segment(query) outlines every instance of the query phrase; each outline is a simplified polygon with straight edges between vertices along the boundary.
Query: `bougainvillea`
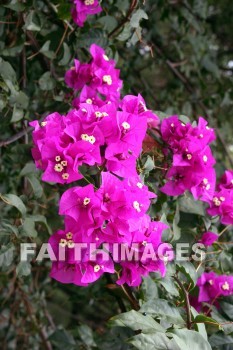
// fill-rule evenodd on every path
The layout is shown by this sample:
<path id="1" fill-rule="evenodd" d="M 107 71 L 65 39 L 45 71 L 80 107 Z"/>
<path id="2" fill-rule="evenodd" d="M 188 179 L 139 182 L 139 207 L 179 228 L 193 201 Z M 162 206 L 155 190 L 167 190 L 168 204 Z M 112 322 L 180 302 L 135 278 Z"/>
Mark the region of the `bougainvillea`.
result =
<path id="1" fill-rule="evenodd" d="M 147 138 L 147 130 L 152 131 L 152 136 L 161 132 L 162 150 L 168 166 L 165 175 L 166 183 L 159 190 L 170 196 L 178 196 L 189 190 L 195 198 L 212 204 L 207 212 L 212 215 L 220 215 L 223 223 L 231 223 L 232 206 L 231 201 L 233 176 L 231 171 L 226 172 L 215 192 L 216 175 L 214 167 L 215 161 L 209 144 L 215 140 L 215 133 L 204 118 L 200 117 L 197 124 L 185 123 L 179 120 L 178 116 L 172 116 L 165 119 L 160 123 L 158 116 L 148 109 L 142 96 L 127 95 L 120 99 L 120 90 L 123 82 L 119 79 L 120 71 L 115 68 L 115 62 L 107 57 L 103 49 L 94 44 L 90 48 L 92 59 L 89 63 L 81 63 L 75 59 L 75 66 L 66 72 L 65 82 L 76 94 L 72 109 L 64 116 L 54 113 L 46 117 L 42 123 L 35 121 L 30 124 L 34 127 L 33 138 L 36 147 L 32 151 L 37 167 L 43 170 L 42 180 L 62 184 L 74 182 L 83 178 L 80 167 L 84 165 L 90 169 L 95 169 L 95 184 L 90 184 L 83 187 L 75 186 L 65 191 L 61 198 L 59 214 L 64 216 L 65 230 L 54 233 L 49 240 L 57 259 L 53 263 L 51 276 L 63 283 L 72 283 L 83 286 L 95 281 L 105 272 L 113 274 L 117 271 L 118 279 L 116 283 L 137 286 L 141 283 L 142 277 L 157 271 L 164 277 L 166 273 L 167 254 L 169 250 L 169 260 L 173 259 L 174 255 L 168 243 L 163 244 L 163 255 L 157 251 L 162 244 L 162 232 L 169 227 L 161 222 L 153 221 L 147 213 L 152 202 L 156 197 L 140 179 L 137 160 L 141 153 L 143 141 Z M 200 289 L 198 303 L 214 301 L 222 295 L 232 295 L 232 276 L 218 276 L 212 272 L 202 274 L 197 283 Z M 208 247 L 218 240 L 218 235 L 212 232 L 204 232 L 198 242 Z M 137 255 L 122 259 L 122 251 L 114 251 L 116 242 Z M 60 247 L 65 250 L 66 260 L 60 261 Z M 83 248 L 77 260 L 76 245 Z M 93 243 L 98 252 L 93 258 Z M 149 256 L 144 253 L 150 244 Z"/>
<path id="2" fill-rule="evenodd" d="M 78 26 L 82 27 L 87 18 L 87 16 L 96 14 L 101 12 L 102 10 L 99 4 L 99 1 L 97 0 L 75 0 L 73 1 L 74 5 L 72 9 L 72 16 L 74 21 Z"/>
<path id="3" fill-rule="evenodd" d="M 230 26 L 231 20 L 229 0 L 214 3 L 206 0 L 183 1 L 88 0 L 25 1 L 17 0 L 4 0 L 0 6 L 1 39 L 0 80 L 1 139 L 0 144 L 0 245 L 1 315 L 0 340 L 3 348 L 42 349 L 134 349 L 211 350 L 229 350 L 233 343 L 232 313 L 233 297 L 232 234 L 233 201 L 232 197 L 233 169 L 233 152 L 231 133 L 232 79 L 231 48 Z"/>

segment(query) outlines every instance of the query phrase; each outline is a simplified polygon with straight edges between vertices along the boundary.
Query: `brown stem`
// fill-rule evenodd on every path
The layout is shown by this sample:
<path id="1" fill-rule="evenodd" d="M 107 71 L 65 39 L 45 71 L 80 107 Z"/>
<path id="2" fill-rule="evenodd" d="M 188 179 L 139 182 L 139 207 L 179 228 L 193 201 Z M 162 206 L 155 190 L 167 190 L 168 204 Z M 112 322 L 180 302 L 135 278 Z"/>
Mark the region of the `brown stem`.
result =
<path id="1" fill-rule="evenodd" d="M 183 284 L 178 278 L 179 277 L 173 276 L 174 280 L 176 281 L 183 293 L 185 300 L 185 305 L 187 316 L 187 322 L 186 322 L 188 330 L 189 328 L 190 330 L 192 326 L 192 322 L 191 311 L 190 306 L 189 295 Z"/>
<path id="2" fill-rule="evenodd" d="M 139 304 L 137 300 L 134 296 L 132 292 L 132 291 L 128 285 L 124 284 L 125 285 L 121 285 L 121 287 L 128 299 L 131 305 L 134 310 L 138 311 L 140 308 Z"/>
<path id="3" fill-rule="evenodd" d="M 12 143 L 13 143 L 19 139 L 23 137 L 32 131 L 34 128 L 29 126 L 23 130 L 5 140 L 0 140 L 0 148 L 8 145 Z M 46 112 L 39 120 L 39 122 L 42 122 L 44 119 L 47 113 Z"/>

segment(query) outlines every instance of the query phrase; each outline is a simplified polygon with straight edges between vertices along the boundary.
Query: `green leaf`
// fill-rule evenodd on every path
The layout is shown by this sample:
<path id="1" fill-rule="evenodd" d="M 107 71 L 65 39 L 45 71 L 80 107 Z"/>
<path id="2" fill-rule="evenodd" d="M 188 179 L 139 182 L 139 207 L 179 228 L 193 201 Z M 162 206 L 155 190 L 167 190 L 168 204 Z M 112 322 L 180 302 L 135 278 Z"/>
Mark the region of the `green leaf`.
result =
<path id="1" fill-rule="evenodd" d="M 149 301 L 147 300 L 158 298 L 158 289 L 157 285 L 150 276 L 143 278 L 143 281 L 140 288 L 143 294 L 143 300 L 145 301 Z"/>
<path id="2" fill-rule="evenodd" d="M 42 215 L 31 215 L 30 218 L 36 223 L 43 223 L 47 230 L 50 235 L 52 234 L 52 230 L 48 224 L 47 221 L 46 217 Z"/>
<path id="3" fill-rule="evenodd" d="M 126 23 L 122 31 L 117 37 L 118 40 L 121 41 L 126 41 L 131 35 L 131 27 L 129 23 Z"/>
<path id="4" fill-rule="evenodd" d="M 176 265 L 178 270 L 179 271 L 184 275 L 186 276 L 187 280 L 191 285 L 191 289 L 193 289 L 196 284 L 197 278 L 197 273 L 193 264 L 187 261 L 182 262 L 176 261 Z"/>
<path id="5" fill-rule="evenodd" d="M 37 13 L 33 10 L 29 12 L 25 20 L 25 24 L 24 27 L 26 30 L 33 31 L 40 31 L 41 29 L 40 19 L 39 18 L 37 14 Z"/>
<path id="6" fill-rule="evenodd" d="M 65 43 L 63 43 L 63 51 L 64 49 L 63 58 L 57 63 L 61 66 L 64 66 L 68 64 L 71 58 L 71 54 L 69 46 Z"/>
<path id="7" fill-rule="evenodd" d="M 177 296 L 179 296 L 179 293 L 175 285 L 174 281 L 171 277 L 167 276 L 166 277 L 158 281 L 158 283 L 160 283 L 170 295 Z"/>
<path id="8" fill-rule="evenodd" d="M 180 314 L 179 309 L 174 306 L 167 301 L 168 300 L 160 299 L 153 299 L 148 301 L 142 305 L 139 311 L 142 313 L 146 313 L 155 318 L 158 318 L 166 321 L 166 322 L 175 324 L 184 325 L 185 323 Z"/>
<path id="9" fill-rule="evenodd" d="M 56 329 L 55 332 L 50 335 L 48 339 L 49 339 L 56 349 L 63 350 L 73 350 L 76 344 L 74 339 L 72 335 L 67 332 L 66 330 L 62 329 Z"/>
<path id="10" fill-rule="evenodd" d="M 55 56 L 55 52 L 50 50 L 50 45 L 51 41 L 49 40 L 50 41 L 46 41 L 39 51 L 40 52 L 50 59 L 54 59 L 56 55 Z"/>
<path id="11" fill-rule="evenodd" d="M 23 261 L 18 264 L 16 268 L 16 272 L 19 277 L 26 276 L 30 275 L 31 273 L 31 264 L 29 262 L 25 262 Z"/>
<path id="12" fill-rule="evenodd" d="M 22 236 L 32 237 L 36 237 L 37 235 L 37 231 L 35 229 L 35 222 L 32 217 L 27 217 L 24 221 L 22 225 L 21 225 L 19 229 Z"/>
<path id="13" fill-rule="evenodd" d="M 92 329 L 88 326 L 84 324 L 78 327 L 78 332 L 80 336 L 80 337 L 84 344 L 85 344 L 89 347 L 95 347 L 97 346 L 95 342 L 93 337 L 93 333 Z"/>
<path id="14" fill-rule="evenodd" d="M 211 315 L 216 321 L 220 323 L 223 330 L 225 334 L 229 335 L 229 334 L 233 333 L 233 323 L 227 323 L 230 321 L 225 318 L 215 309 L 211 312 Z"/>
<path id="15" fill-rule="evenodd" d="M 214 347 L 217 347 L 225 345 L 233 345 L 233 336 L 227 336 L 222 333 L 220 334 L 213 334 L 209 339 L 210 344 Z"/>
<path id="16" fill-rule="evenodd" d="M 55 85 L 56 85 L 55 80 L 51 77 L 51 73 L 50 72 L 46 72 L 40 77 L 39 82 L 40 89 L 46 91 L 54 89 Z"/>
<path id="17" fill-rule="evenodd" d="M 26 177 L 28 180 L 33 190 L 35 197 L 36 198 L 41 198 L 43 194 L 43 188 L 40 181 L 37 178 L 34 174 L 28 174 Z"/>
<path id="18" fill-rule="evenodd" d="M 3 6 L 17 12 L 21 12 L 24 11 L 25 7 L 26 6 L 22 4 L 17 0 L 13 0 L 9 3 L 11 4 L 5 5 Z"/>
<path id="19" fill-rule="evenodd" d="M 212 350 L 210 344 L 204 339 L 202 335 L 197 332 L 185 329 L 175 329 L 177 330 L 172 330 L 171 333 L 173 336 L 173 338 L 181 350 Z"/>
<path id="20" fill-rule="evenodd" d="M 221 328 L 221 326 L 217 321 L 210 317 L 208 317 L 203 314 L 200 314 L 196 316 L 193 322 L 195 323 L 199 323 L 210 324 L 215 326 L 219 328 Z"/>
<path id="21" fill-rule="evenodd" d="M 16 81 L 16 74 L 14 70 L 11 65 L 8 62 L 4 61 L 0 56 L 0 74 L 4 80 L 8 80 L 13 82 L 14 84 Z"/>
<path id="22" fill-rule="evenodd" d="M 120 11 L 121 10 L 123 12 L 124 12 L 128 11 L 130 4 L 129 0 L 117 0 L 116 5 Z"/>
<path id="23" fill-rule="evenodd" d="M 34 173 L 37 171 L 35 164 L 32 162 L 28 162 L 23 168 L 20 173 L 20 176 L 24 176 L 29 174 Z"/>
<path id="24" fill-rule="evenodd" d="M 131 311 L 115 316 L 110 319 L 110 323 L 112 326 L 127 327 L 135 331 L 141 330 L 144 333 L 152 333 L 156 331 L 165 333 L 165 329 L 149 315 L 143 316 L 141 313 L 134 310 L 131 310 Z"/>
<path id="25" fill-rule="evenodd" d="M 117 27 L 118 22 L 117 21 L 114 16 L 107 15 L 102 17 L 98 20 L 99 23 L 103 25 L 103 29 L 107 31 L 108 33 L 110 32 Z"/>
<path id="26" fill-rule="evenodd" d="M 206 327 L 204 323 L 197 323 L 195 324 L 194 325 L 194 329 L 200 333 L 204 338 L 206 340 L 208 340 L 207 332 L 206 331 Z M 194 307 L 191 306 L 190 311 L 191 309 L 192 319 L 193 320 L 199 315 L 197 311 L 196 311 Z"/>
<path id="27" fill-rule="evenodd" d="M 15 106 L 17 105 L 14 105 L 13 112 L 11 120 L 12 124 L 13 123 L 20 121 L 24 116 L 24 111 L 21 109 L 19 109 Z"/>
<path id="28" fill-rule="evenodd" d="M 63 20 L 69 20 L 71 17 L 71 4 L 66 2 L 67 1 L 62 1 L 62 3 L 60 3 L 58 9 L 58 13 L 57 13 L 59 18 Z"/>
<path id="29" fill-rule="evenodd" d="M 198 215 L 205 216 L 205 211 L 203 206 L 203 202 L 199 201 L 195 201 L 191 195 L 190 196 L 186 195 L 178 199 L 178 202 L 180 207 L 180 211 L 184 212 L 185 213 L 197 214 Z"/>
<path id="30" fill-rule="evenodd" d="M 150 171 L 154 169 L 155 165 L 153 160 L 152 157 L 148 156 L 147 156 L 146 160 L 143 166 L 143 171 L 145 174 L 149 174 Z"/>
<path id="31" fill-rule="evenodd" d="M 221 308 L 225 314 L 229 317 L 229 319 L 233 320 L 233 305 L 224 301 L 221 301 L 220 304 Z"/>
<path id="32" fill-rule="evenodd" d="M 139 334 L 128 340 L 128 343 L 132 344 L 134 347 L 140 350 L 144 349 L 149 350 L 180 350 L 175 343 L 173 339 L 169 339 L 165 334 L 159 333 L 153 333 L 151 334 Z"/>
<path id="33" fill-rule="evenodd" d="M 138 28 L 141 20 L 144 19 L 148 19 L 148 16 L 144 10 L 140 9 L 139 9 L 135 11 L 132 16 L 130 22 L 130 26 L 134 28 Z"/>
<path id="34" fill-rule="evenodd" d="M 24 215 L 25 217 L 27 210 L 22 200 L 17 196 L 13 194 L 9 194 L 1 195 L 0 193 L 0 199 L 1 199 L 7 204 L 15 207 L 19 210 L 23 217 Z"/>
<path id="35" fill-rule="evenodd" d="M 12 264 L 14 256 L 14 246 L 10 243 L 7 245 L 3 245 L 0 250 L 0 266 L 3 267 L 8 267 Z"/>

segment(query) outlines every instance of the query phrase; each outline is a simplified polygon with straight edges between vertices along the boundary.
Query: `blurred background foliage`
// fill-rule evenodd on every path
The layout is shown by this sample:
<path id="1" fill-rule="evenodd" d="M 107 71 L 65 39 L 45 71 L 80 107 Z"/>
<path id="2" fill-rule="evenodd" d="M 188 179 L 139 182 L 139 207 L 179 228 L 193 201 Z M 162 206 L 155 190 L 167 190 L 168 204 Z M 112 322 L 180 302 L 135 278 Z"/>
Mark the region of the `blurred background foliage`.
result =
<path id="1" fill-rule="evenodd" d="M 40 182 L 40 174 L 36 171 L 31 158 L 31 129 L 28 125 L 30 120 L 43 118 L 54 111 L 65 113 L 71 106 L 71 92 L 64 83 L 64 75 L 67 69 L 72 66 L 74 57 L 84 61 L 89 59 L 88 51 L 90 44 L 95 43 L 107 49 L 108 55 L 116 60 L 124 83 L 123 93 L 142 94 L 151 109 L 168 114 L 186 115 L 192 120 L 201 115 L 208 119 L 211 126 L 217 128 L 218 139 L 213 147 L 218 160 L 217 169 L 219 177 L 225 168 L 233 168 L 232 114 L 233 94 L 233 44 L 232 40 L 233 26 L 233 8 L 231 0 L 150 0 L 140 1 L 116 0 L 102 1 L 103 12 L 98 17 L 90 17 L 83 28 L 77 28 L 70 16 L 70 3 L 65 0 L 2 0 L 0 7 L 0 194 L 0 283 L 1 297 L 0 336 L 2 349 L 103 349 L 130 349 L 135 347 L 123 343 L 121 339 L 131 337 L 129 330 L 106 329 L 106 321 L 114 315 L 127 309 L 129 305 L 122 294 L 106 276 L 88 288 L 62 285 L 50 280 L 49 275 L 50 261 L 39 263 L 32 257 L 30 262 L 19 262 L 20 242 L 46 242 L 50 234 L 63 225 L 58 213 L 58 199 L 64 188 Z M 169 294 L 178 296 L 168 277 L 161 286 L 159 281 L 146 280 L 137 292 L 141 299 Z M 218 334 L 213 334 L 213 348 L 230 350 L 233 342 L 219 341 Z M 221 260 L 226 271 L 232 270 L 232 255 L 226 251 Z M 228 321 L 233 315 L 225 304 L 225 316 Z M 191 212 L 195 223 L 197 213 L 192 207 Z"/>

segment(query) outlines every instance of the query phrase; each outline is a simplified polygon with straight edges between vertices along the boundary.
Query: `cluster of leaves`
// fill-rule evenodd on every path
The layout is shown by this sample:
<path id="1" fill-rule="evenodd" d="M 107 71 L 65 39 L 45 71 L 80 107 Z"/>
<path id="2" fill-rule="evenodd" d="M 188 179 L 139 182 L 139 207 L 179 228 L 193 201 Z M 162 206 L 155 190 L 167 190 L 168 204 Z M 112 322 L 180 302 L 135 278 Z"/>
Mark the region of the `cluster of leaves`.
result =
<path id="1" fill-rule="evenodd" d="M 139 290 L 123 290 L 105 277 L 95 285 L 85 288 L 62 285 L 48 279 L 50 261 L 37 262 L 32 255 L 30 262 L 19 262 L 20 244 L 24 242 L 42 243 L 47 241 L 50 234 L 61 226 L 57 213 L 57 205 L 62 189 L 58 186 L 51 186 L 40 182 L 40 177 L 31 160 L 31 139 L 28 121 L 38 118 L 43 119 L 45 115 L 55 110 L 61 113 L 69 111 L 71 98 L 69 89 L 64 85 L 64 75 L 75 57 L 88 61 L 88 48 L 93 42 L 107 49 L 108 55 L 118 61 L 125 84 L 124 93 L 142 93 L 150 108 L 165 111 L 159 114 L 161 118 L 173 113 L 195 117 L 203 114 L 217 128 L 219 137 L 215 147 L 215 154 L 218 159 L 218 174 L 222 173 L 224 168 L 232 166 L 232 133 L 230 110 L 233 102 L 231 47 L 232 8 L 230 0 L 223 0 L 218 3 L 210 0 L 170 1 L 156 0 L 140 1 L 118 0 L 102 1 L 103 12 L 96 18 L 90 18 L 83 28 L 76 27 L 70 16 L 70 4 L 63 0 L 2 0 L 0 7 L 0 119 L 1 130 L 0 151 L 0 253 L 1 304 L 0 336 L 3 349 L 116 349 L 212 349 L 230 350 L 233 343 L 233 299 L 229 297 L 220 303 L 220 310 L 212 307 L 211 318 L 197 313 L 189 307 L 190 330 L 186 328 L 187 322 L 185 295 L 187 291 L 196 293 L 195 285 L 199 273 L 206 269 L 214 269 L 220 273 L 233 273 L 232 262 L 232 245 L 223 242 L 232 240 L 232 232 L 224 233 L 220 242 L 209 249 L 209 258 L 205 266 L 194 266 L 190 263 L 179 265 L 171 264 L 166 278 L 161 280 L 156 274 L 145 280 Z M 177 201 L 160 194 L 157 202 L 151 209 L 151 216 L 170 224 L 171 229 L 166 231 L 164 239 L 173 242 L 194 242 L 201 230 L 222 230 L 215 221 L 207 219 L 202 203 L 193 201 L 192 197 L 184 196 Z M 155 140 L 153 151 L 140 159 L 141 170 L 151 188 L 155 189 L 155 182 L 161 179 L 160 167 L 162 154 Z M 174 280 L 174 275 L 182 283 L 183 289 Z M 105 322 L 111 318 L 109 329 Z"/>

